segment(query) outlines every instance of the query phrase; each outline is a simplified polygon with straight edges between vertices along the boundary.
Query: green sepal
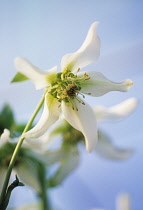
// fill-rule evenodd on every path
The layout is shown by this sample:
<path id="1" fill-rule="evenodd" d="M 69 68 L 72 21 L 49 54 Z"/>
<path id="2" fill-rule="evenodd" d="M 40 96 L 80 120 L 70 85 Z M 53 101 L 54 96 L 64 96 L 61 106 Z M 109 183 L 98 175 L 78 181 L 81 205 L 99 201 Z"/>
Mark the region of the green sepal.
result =
<path id="1" fill-rule="evenodd" d="M 19 182 L 19 180 L 17 176 L 16 175 L 16 180 L 9 186 L 5 196 L 4 199 L 0 205 L 0 209 L 2 210 L 6 210 L 7 207 L 10 199 L 11 194 L 14 189 L 15 188 L 19 186 L 23 186 L 25 185 L 21 182 Z"/>
<path id="2" fill-rule="evenodd" d="M 19 72 L 14 76 L 14 77 L 11 82 L 11 83 L 16 82 L 21 82 L 27 80 L 29 80 L 29 78 Z"/>

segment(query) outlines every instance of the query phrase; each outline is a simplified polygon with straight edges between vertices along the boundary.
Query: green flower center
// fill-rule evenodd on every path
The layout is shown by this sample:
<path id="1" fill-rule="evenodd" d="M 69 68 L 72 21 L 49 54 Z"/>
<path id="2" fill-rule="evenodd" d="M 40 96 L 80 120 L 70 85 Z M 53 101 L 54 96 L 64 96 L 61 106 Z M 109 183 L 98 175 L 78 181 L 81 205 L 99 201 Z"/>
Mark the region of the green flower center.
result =
<path id="1" fill-rule="evenodd" d="M 55 98 L 60 102 L 63 101 L 67 103 L 71 103 L 73 107 L 74 108 L 72 109 L 77 108 L 73 106 L 73 104 L 72 100 L 75 99 L 80 103 L 82 103 L 84 106 L 84 102 L 80 99 L 78 97 L 79 94 L 82 95 L 83 98 L 85 98 L 83 94 L 80 92 L 82 84 L 82 82 L 85 82 L 85 80 L 89 80 L 90 79 L 86 73 L 82 76 L 81 77 L 77 77 L 77 74 L 73 74 L 73 73 L 67 71 L 66 73 L 57 73 L 56 78 L 54 82 L 52 82 L 50 87 L 48 87 L 48 92 Z"/>

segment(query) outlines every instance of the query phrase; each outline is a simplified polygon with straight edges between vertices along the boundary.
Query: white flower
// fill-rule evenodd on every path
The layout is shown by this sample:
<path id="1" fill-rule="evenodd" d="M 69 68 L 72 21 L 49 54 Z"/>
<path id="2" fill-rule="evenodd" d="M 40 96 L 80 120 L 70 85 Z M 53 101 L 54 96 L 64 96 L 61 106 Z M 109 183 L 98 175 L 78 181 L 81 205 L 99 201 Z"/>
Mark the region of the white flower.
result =
<path id="1" fill-rule="evenodd" d="M 97 117 L 97 120 L 100 121 L 115 121 L 120 120 L 127 116 L 131 113 L 133 112 L 137 105 L 137 99 L 133 98 L 130 98 L 126 100 L 119 104 L 108 108 L 101 106 L 96 106 L 94 107 L 94 111 Z M 121 160 L 125 159 L 129 157 L 133 154 L 133 149 L 126 149 L 120 148 L 116 146 L 112 143 L 112 141 L 108 135 L 102 131 L 102 133 L 99 129 L 98 136 L 98 142 L 95 151 L 101 156 L 105 158 L 116 160 Z"/>
<path id="2" fill-rule="evenodd" d="M 66 119 L 73 127 L 82 132 L 85 138 L 87 152 L 91 152 L 92 149 L 94 149 L 97 141 L 97 136 L 96 119 L 92 109 L 79 95 L 85 97 L 84 94 L 90 95 L 95 97 L 103 95 L 111 91 L 127 91 L 134 83 L 129 79 L 122 82 L 116 83 L 109 80 L 104 76 L 101 73 L 92 71 L 86 72 L 79 72 L 81 68 L 85 67 L 98 59 L 100 51 L 100 41 L 96 31 L 96 28 L 99 22 L 96 22 L 91 25 L 86 38 L 80 49 L 73 53 L 65 55 L 62 59 L 61 64 L 61 73 L 56 73 L 56 67 L 55 67 L 48 71 L 43 71 L 35 67 L 29 62 L 22 58 L 16 58 L 15 63 L 17 69 L 21 73 L 27 77 L 32 80 L 35 85 L 36 89 L 46 88 L 47 92 L 45 96 L 45 100 L 43 113 L 39 121 L 36 126 L 25 134 L 26 138 L 36 138 L 40 136 L 45 133 L 48 128 L 58 120 L 61 111 Z"/>
<path id="3" fill-rule="evenodd" d="M 130 206 L 131 208 L 130 203 L 130 195 L 127 193 L 123 193 L 117 196 L 116 205 L 116 209 L 119 210 L 130 210 L 131 209 Z"/>
<path id="4" fill-rule="evenodd" d="M 72 171 L 78 167 L 79 161 L 79 153 L 77 148 L 76 145 L 74 146 L 63 148 L 58 149 L 50 151 L 47 150 L 47 146 L 48 148 L 50 142 L 49 135 L 45 134 L 44 135 L 38 138 L 39 139 L 34 139 L 33 142 L 28 139 L 27 139 L 23 143 L 22 148 L 21 148 L 14 167 L 12 174 L 12 179 L 17 174 L 20 179 L 29 186 L 31 186 L 35 191 L 39 193 L 41 189 L 39 177 L 39 162 L 46 166 L 51 166 L 56 163 L 58 167 L 54 174 L 48 178 L 50 181 L 50 186 L 52 186 L 59 185 Z M 0 138 L 0 193 L 4 181 L 7 170 L 7 167 L 11 156 L 18 140 L 18 138 L 14 139 L 10 139 L 10 131 L 6 129 L 4 129 L 4 131 Z"/>
<path id="5" fill-rule="evenodd" d="M 36 139 L 25 139 L 25 143 L 26 147 L 30 148 L 36 152 L 36 155 L 38 155 L 38 159 L 42 161 L 44 163 L 49 166 L 53 166 L 53 164 L 57 163 L 57 168 L 53 175 L 49 177 L 49 180 L 50 186 L 54 187 L 53 186 L 61 184 L 65 178 L 69 176 L 78 166 L 80 161 L 80 155 L 76 144 L 74 145 L 69 144 L 64 147 L 62 147 L 58 149 L 53 150 L 49 150 L 49 148 L 52 140 L 52 144 L 53 142 L 53 137 L 48 133 L 47 133 L 42 136 Z"/>
<path id="6" fill-rule="evenodd" d="M 124 193 L 119 195 L 118 194 L 116 201 L 116 210 L 130 210 L 131 209 L 130 206 L 130 195 L 128 193 Z M 94 208 L 92 209 L 89 210 L 104 210 L 106 209 L 98 208 Z"/>

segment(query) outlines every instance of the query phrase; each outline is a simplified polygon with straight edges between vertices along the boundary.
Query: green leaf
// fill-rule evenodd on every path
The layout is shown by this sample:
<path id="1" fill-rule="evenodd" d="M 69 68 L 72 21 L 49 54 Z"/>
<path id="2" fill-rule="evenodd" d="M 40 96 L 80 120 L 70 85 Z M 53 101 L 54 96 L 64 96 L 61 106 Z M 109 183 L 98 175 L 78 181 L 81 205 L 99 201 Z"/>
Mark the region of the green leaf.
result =
<path id="1" fill-rule="evenodd" d="M 13 113 L 12 109 L 9 104 L 5 104 L 2 109 L 0 113 L 0 134 L 2 134 L 4 129 L 6 128 L 10 130 L 11 131 L 15 124 L 14 114 Z"/>
<path id="2" fill-rule="evenodd" d="M 21 82 L 27 80 L 29 80 L 29 78 L 19 72 L 14 76 L 14 77 L 11 82 L 11 83 L 16 82 Z"/>

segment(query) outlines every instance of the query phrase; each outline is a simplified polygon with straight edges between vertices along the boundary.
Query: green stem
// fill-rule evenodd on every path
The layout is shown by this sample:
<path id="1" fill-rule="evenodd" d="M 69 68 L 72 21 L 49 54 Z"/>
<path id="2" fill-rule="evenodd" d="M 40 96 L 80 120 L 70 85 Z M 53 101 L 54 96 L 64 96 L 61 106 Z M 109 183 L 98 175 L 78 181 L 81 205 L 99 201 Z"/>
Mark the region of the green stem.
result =
<path id="1" fill-rule="evenodd" d="M 40 168 L 39 175 L 39 182 L 41 186 L 41 193 L 39 193 L 39 197 L 40 197 L 42 202 L 41 205 L 42 209 L 44 210 L 48 210 L 52 209 L 50 207 L 50 205 L 47 194 L 47 189 L 46 180 L 47 182 L 46 177 L 46 167 L 42 164 L 40 164 L 39 170 Z"/>
<path id="2" fill-rule="evenodd" d="M 7 172 L 3 186 L 0 199 L 0 204 L 1 204 L 5 196 L 8 185 L 12 170 L 14 166 L 16 159 L 17 156 L 19 151 L 24 139 L 23 134 L 28 131 L 34 120 L 37 114 L 41 108 L 43 104 L 45 96 L 45 91 L 42 97 L 33 114 L 26 126 L 17 144 L 11 159 L 10 163 L 8 167 Z"/>

